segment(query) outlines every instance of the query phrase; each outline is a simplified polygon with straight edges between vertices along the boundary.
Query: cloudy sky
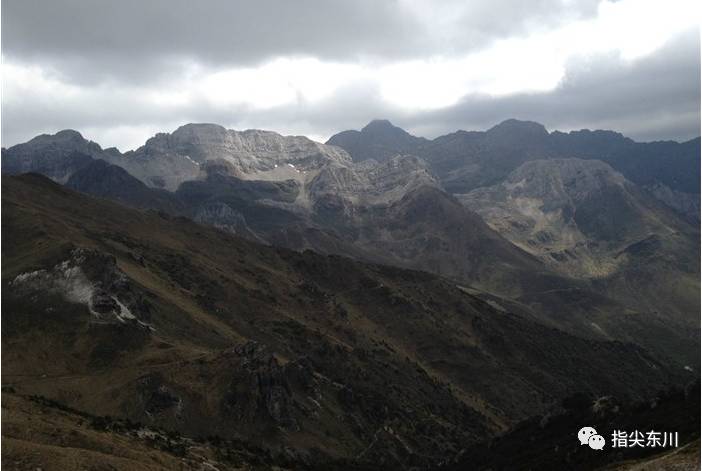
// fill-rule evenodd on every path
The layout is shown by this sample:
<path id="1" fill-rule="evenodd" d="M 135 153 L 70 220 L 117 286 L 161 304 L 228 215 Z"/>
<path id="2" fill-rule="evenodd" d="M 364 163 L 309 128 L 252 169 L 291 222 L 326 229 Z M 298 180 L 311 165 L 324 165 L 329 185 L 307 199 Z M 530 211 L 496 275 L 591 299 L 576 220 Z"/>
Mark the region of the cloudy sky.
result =
<path id="1" fill-rule="evenodd" d="M 549 129 L 613 128 L 638 140 L 687 139 L 700 134 L 700 9 L 698 0 L 320 0 L 2 0 L 2 146 L 8 146 L 41 134 L 72 127 L 104 147 L 116 146 L 123 151 L 135 148 L 156 132 L 170 131 L 187 122 L 215 122 L 234 129 L 262 128 L 324 140 L 339 130 L 359 128 L 373 118 L 386 118 L 416 134 L 431 137 L 461 129 L 483 130 L 509 117 L 539 121 Z"/>

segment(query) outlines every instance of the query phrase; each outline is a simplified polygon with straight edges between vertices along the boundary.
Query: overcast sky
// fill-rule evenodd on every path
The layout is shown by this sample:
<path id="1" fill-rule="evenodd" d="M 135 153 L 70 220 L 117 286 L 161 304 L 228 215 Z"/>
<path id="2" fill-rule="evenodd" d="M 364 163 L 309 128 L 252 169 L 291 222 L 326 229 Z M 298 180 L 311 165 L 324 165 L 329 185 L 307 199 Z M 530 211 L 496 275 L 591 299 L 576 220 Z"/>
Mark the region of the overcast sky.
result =
<path id="1" fill-rule="evenodd" d="M 527 0 L 250 0 L 2 0 L 2 146 L 8 146 L 41 134 L 72 127 L 104 147 L 116 146 L 123 151 L 135 148 L 156 132 L 170 131 L 187 122 L 215 122 L 234 129 L 261 128 L 325 140 L 337 131 L 360 128 L 373 118 L 386 118 L 416 134 L 432 138 L 459 129 L 482 130 L 510 117 L 540 121 L 549 129 L 614 129 L 639 140 L 686 139 L 700 135 L 700 9 L 698 0 Z"/>

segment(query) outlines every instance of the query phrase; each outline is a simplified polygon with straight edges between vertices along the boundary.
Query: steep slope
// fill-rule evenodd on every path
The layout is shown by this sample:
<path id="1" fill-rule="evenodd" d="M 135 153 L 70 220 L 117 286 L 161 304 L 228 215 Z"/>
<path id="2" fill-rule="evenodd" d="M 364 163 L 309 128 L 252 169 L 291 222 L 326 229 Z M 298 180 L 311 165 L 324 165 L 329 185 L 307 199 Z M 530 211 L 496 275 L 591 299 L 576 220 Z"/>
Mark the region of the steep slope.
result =
<path id="1" fill-rule="evenodd" d="M 207 224 L 259 241 L 264 240 L 262 236 L 279 227 L 292 224 L 300 219 L 295 214 L 263 204 L 257 201 L 293 201 L 298 191 L 298 185 L 295 181 L 277 182 L 243 180 L 227 175 L 228 167 L 221 174 L 219 164 L 209 162 L 202 166 L 206 177 L 186 182 L 175 192 L 149 187 L 121 167 L 107 163 L 102 160 L 92 160 L 89 164 L 72 174 L 64 186 L 80 192 L 117 201 L 135 208 L 150 209 L 164 212 L 174 216 L 185 216 L 202 223 Z"/>
<path id="2" fill-rule="evenodd" d="M 401 199 L 386 205 L 367 208 L 356 223 L 358 229 L 353 243 L 380 258 L 384 255 L 396 265 L 426 270 L 456 279 L 472 281 L 475 285 L 506 294 L 517 294 L 523 284 L 519 273 L 529 273 L 536 279 L 546 271 L 543 265 L 533 257 L 515 247 L 488 227 L 478 215 L 467 210 L 455 199 L 435 187 L 423 186 L 408 193 Z M 500 277 L 508 278 L 500 281 Z"/>
<path id="3" fill-rule="evenodd" d="M 91 162 L 73 173 L 64 185 L 69 188 L 96 196 L 112 199 L 137 208 L 143 208 L 156 209 L 176 213 L 183 211 L 183 206 L 172 193 L 162 190 L 150 188 L 134 177 L 121 167 L 107 163 L 103 160 L 92 160 Z"/>
<path id="4" fill-rule="evenodd" d="M 86 177 L 73 179 L 73 188 L 111 198 L 139 207 L 163 210 L 261 242 L 298 250 L 310 249 L 327 254 L 340 254 L 363 260 L 434 272 L 451 278 L 463 286 L 479 289 L 482 297 L 523 315 L 580 336 L 635 342 L 685 362 L 695 357 L 700 344 L 696 334 L 699 284 L 695 276 L 700 267 L 687 254 L 696 252 L 687 227 L 665 211 L 632 184 L 620 185 L 612 177 L 577 203 L 581 210 L 570 215 L 575 203 L 553 183 L 563 177 L 550 173 L 547 163 L 531 167 L 533 180 L 544 186 L 543 191 L 527 201 L 544 201 L 535 208 L 503 207 L 502 220 L 516 222 L 519 226 L 486 224 L 440 188 L 452 185 L 460 189 L 469 180 L 478 185 L 504 180 L 515 168 L 546 156 L 557 161 L 553 134 L 537 123 L 509 120 L 483 133 L 459 133 L 429 142 L 410 139 L 387 122 L 373 123 L 364 134 L 392 135 L 398 138 L 383 140 L 386 151 L 396 141 L 420 154 L 429 151 L 425 159 L 406 153 L 354 163 L 345 151 L 297 137 L 285 137 L 265 131 L 233 131 L 211 124 L 188 124 L 171 133 L 157 135 L 138 151 L 119 157 L 121 166 L 129 167 L 151 185 L 179 188 L 171 194 L 126 181 L 127 174 L 85 170 Z M 608 155 L 628 141 L 613 133 L 596 133 L 595 151 Z M 655 193 L 680 207 L 692 201 L 688 193 L 674 192 L 661 183 Z M 535 215 L 521 216 L 519 211 L 535 211 L 542 222 L 551 217 L 552 228 L 532 231 Z M 600 180 L 577 172 L 569 177 L 575 187 L 592 185 Z M 588 145 L 591 135 L 582 132 L 572 134 Z M 570 230 L 570 219 L 577 220 L 578 231 Z M 486 201 L 481 210 L 496 207 L 494 202 Z"/>
<path id="5" fill-rule="evenodd" d="M 424 186 L 436 186 L 436 182 L 429 172 L 424 162 L 413 156 L 398 155 L 382 163 L 368 162 L 352 166 L 329 166 L 321 170 L 307 186 L 307 200 L 316 220 L 328 224 L 353 224 L 362 208 L 374 206 L 383 206 L 399 200 L 411 191 Z"/>
<path id="6" fill-rule="evenodd" d="M 294 252 L 261 246 L 185 219 L 139 211 L 72 192 L 38 175 L 3 179 L 3 383 L 21 394 L 38 394 L 93 414 L 124 418 L 189 434 L 244 438 L 266 448 L 288 447 L 296 458 L 327 461 L 338 457 L 395 468 L 433 463 L 527 415 L 532 415 L 574 392 L 645 397 L 666 383 L 684 380 L 685 370 L 626 343 L 583 340 L 495 309 L 446 280 L 423 273 L 358 263 L 344 258 Z"/>
<path id="7" fill-rule="evenodd" d="M 674 190 L 662 183 L 655 181 L 642 187 L 643 189 L 652 196 L 667 206 L 673 209 L 686 220 L 698 228 L 700 224 L 701 207 L 700 202 L 700 195 L 698 194 Z"/>
<path id="8" fill-rule="evenodd" d="M 537 256 L 558 272 L 578 278 L 593 279 L 612 297 L 625 300 L 629 305 L 644 310 L 653 308 L 677 320 L 697 325 L 699 314 L 699 292 L 695 281 L 699 275 L 697 231 L 606 164 L 597 160 L 553 159 L 531 161 L 520 166 L 498 185 L 477 189 L 458 198 L 467 206 L 480 214 L 491 227 L 527 252 Z"/>
<path id="9" fill-rule="evenodd" d="M 577 274 L 564 269 L 558 275 L 548 265 L 552 258 L 541 261 L 511 244 L 453 198 L 436 188 L 436 183 L 421 160 L 411 156 L 396 156 L 381 164 L 371 161 L 352 166 L 330 165 L 304 180 L 265 181 L 245 180 L 232 176 L 232 165 L 224 161 L 206 161 L 202 166 L 204 178 L 183 183 L 175 194 L 148 187 L 118 168 L 95 163 L 96 171 L 79 171 L 70 183 L 73 188 L 104 197 L 110 197 L 137 207 L 154 209 L 189 218 L 256 241 L 299 250 L 311 249 L 325 254 L 340 254 L 362 260 L 430 271 L 450 277 L 462 285 L 487 290 L 477 295 L 527 317 L 581 336 L 634 342 L 685 362 L 695 357 L 699 342 L 690 330 L 690 313 L 695 311 L 696 300 L 690 297 L 697 287 L 693 278 L 680 278 L 679 266 L 654 263 L 650 267 L 666 268 L 661 274 L 640 280 L 634 264 L 626 276 L 584 282 L 562 276 Z M 645 279 L 658 280 L 658 286 L 648 290 Z M 576 268 L 582 259 L 565 258 Z M 613 251 L 619 261 L 631 259 Z"/>

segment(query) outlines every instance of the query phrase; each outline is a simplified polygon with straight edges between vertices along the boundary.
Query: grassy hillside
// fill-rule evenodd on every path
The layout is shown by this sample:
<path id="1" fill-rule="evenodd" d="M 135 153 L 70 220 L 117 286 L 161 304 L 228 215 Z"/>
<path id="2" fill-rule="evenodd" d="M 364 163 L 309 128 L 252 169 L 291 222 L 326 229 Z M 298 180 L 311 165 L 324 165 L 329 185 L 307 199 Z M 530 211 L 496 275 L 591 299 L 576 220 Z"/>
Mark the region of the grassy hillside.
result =
<path id="1" fill-rule="evenodd" d="M 20 394 L 40 395 L 94 415 L 118 417 L 187 435 L 244 439 L 256 446 L 274 450 L 286 447 L 294 459 L 320 463 L 341 459 L 401 468 L 417 464 L 432 464 L 553 405 L 575 392 L 596 396 L 608 394 L 647 397 L 665 385 L 685 381 L 691 373 L 636 346 L 620 342 L 585 340 L 541 325 L 492 306 L 445 279 L 420 272 L 360 263 L 341 257 L 297 252 L 258 245 L 211 227 L 78 194 L 37 175 L 3 178 L 2 193 L 3 266 L 2 345 L 3 384 Z"/>

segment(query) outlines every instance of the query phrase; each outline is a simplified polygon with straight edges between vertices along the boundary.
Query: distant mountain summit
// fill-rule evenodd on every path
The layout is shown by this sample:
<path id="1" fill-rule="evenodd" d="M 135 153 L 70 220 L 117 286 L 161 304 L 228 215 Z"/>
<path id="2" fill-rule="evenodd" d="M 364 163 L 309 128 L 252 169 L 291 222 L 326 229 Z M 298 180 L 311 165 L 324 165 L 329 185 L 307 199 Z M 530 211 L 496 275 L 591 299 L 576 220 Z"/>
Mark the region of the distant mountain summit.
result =
<path id="1" fill-rule="evenodd" d="M 103 151 L 97 143 L 84 139 L 80 133 L 71 129 L 61 131 L 53 135 L 44 134 L 36 137 L 25 143 L 19 144 L 7 149 L 3 149 L 2 156 L 2 174 L 16 174 L 30 172 L 35 172 L 43 174 L 61 183 L 65 183 L 73 173 L 87 165 L 92 161 L 91 157 L 109 161 L 113 158 L 113 154 Z"/>
<path id="2" fill-rule="evenodd" d="M 427 162 L 431 171 L 445 189 L 453 193 L 466 193 L 472 189 L 497 183 L 524 162 L 548 158 L 602 159 L 632 182 L 656 189 L 655 193 L 684 213 L 694 211 L 694 204 L 683 194 L 699 194 L 700 138 L 681 143 L 670 141 L 637 143 L 613 131 L 594 131 L 548 132 L 540 123 L 508 119 L 485 131 L 459 131 L 430 140 L 412 135 L 387 120 L 373 120 L 359 131 L 343 131 L 331 137 L 325 145 L 301 136 L 284 136 L 270 131 L 256 130 L 234 131 L 215 124 L 193 123 L 182 126 L 171 133 L 160 133 L 150 139 L 139 149 L 122 154 L 116 148 L 104 149 L 72 130 L 61 131 L 54 135 L 42 135 L 2 151 L 3 174 L 37 171 L 64 183 L 83 163 L 75 154 L 82 154 L 121 166 L 148 185 L 174 191 L 180 183 L 202 177 L 202 165 L 212 161 L 226 162 L 234 174 L 250 179 L 302 179 L 301 173 L 315 171 L 329 164 L 347 165 L 368 160 L 383 162 L 397 155 L 415 155 Z"/>
<path id="3" fill-rule="evenodd" d="M 303 136 L 283 136 L 272 131 L 256 130 L 234 131 L 215 124 L 204 124 L 192 123 L 180 127 L 170 134 L 161 133 L 148 140 L 144 146 L 135 152 L 135 156 L 145 155 L 151 157 L 160 154 L 171 153 L 185 156 L 201 164 L 209 160 L 221 160 L 228 161 L 244 174 L 253 172 L 270 170 L 277 165 L 291 163 L 312 168 L 315 164 L 320 165 L 324 160 L 335 161 L 346 161 L 348 157 L 345 152 L 313 141 Z"/>
<path id="4" fill-rule="evenodd" d="M 211 161 L 227 162 L 233 174 L 246 179 L 303 179 L 303 172 L 314 171 L 327 164 L 335 162 L 351 162 L 344 150 L 315 142 L 303 136 L 284 136 L 270 131 L 256 130 L 234 131 L 215 124 L 187 124 L 169 134 L 161 133 L 148 140 L 145 145 L 125 155 L 129 171 L 151 186 L 175 190 L 181 182 L 198 178 L 201 174 L 201 166 Z"/>
<path id="5" fill-rule="evenodd" d="M 613 131 L 591 130 L 572 131 L 567 133 L 556 131 L 549 133 L 542 124 L 531 121 L 508 119 L 485 131 L 458 131 L 430 140 L 415 137 L 383 120 L 372 121 L 360 131 L 344 131 L 331 137 L 327 143 L 344 148 L 356 161 L 372 158 L 380 160 L 399 153 L 417 155 L 425 160 L 444 188 L 451 193 L 466 193 L 476 188 L 493 185 L 503 180 L 511 172 L 524 163 L 530 160 L 575 158 L 604 161 L 631 181 L 651 189 L 652 194 L 687 216 L 693 222 L 699 220 L 694 214 L 699 205 L 700 184 L 698 176 L 700 172 L 700 137 L 681 143 L 670 141 L 639 143 Z"/>
<path id="6" fill-rule="evenodd" d="M 520 145 L 534 146 L 540 143 L 544 143 L 549 137 L 549 133 L 542 124 L 531 121 L 523 121 L 515 119 L 508 119 L 498 124 L 486 131 L 486 136 L 495 144 L 499 144 L 507 146 Z"/>
<path id="7" fill-rule="evenodd" d="M 395 155 L 405 153 L 413 153 L 416 147 L 424 143 L 425 139 L 413 136 L 402 129 L 395 126 L 388 120 L 373 120 L 360 131 L 347 131 L 334 135 L 328 140 L 326 144 L 338 146 L 346 150 L 356 162 L 372 159 L 382 162 Z"/>
<path id="8" fill-rule="evenodd" d="M 351 163 L 350 156 L 340 148 L 317 143 L 303 136 L 285 136 L 269 131 L 256 130 L 234 131 L 215 124 L 193 124 L 183 125 L 172 133 L 160 133 L 150 139 L 139 149 L 122 154 L 116 149 L 103 150 L 98 144 L 85 140 L 77 131 L 65 130 L 53 135 L 42 135 L 26 143 L 11 147 L 3 152 L 3 173 L 12 174 L 35 171 L 44 174 L 64 184 L 70 176 L 88 162 L 75 157 L 79 154 L 103 160 L 120 166 L 149 186 L 175 191 L 182 182 L 202 177 L 201 166 L 210 161 L 227 162 L 236 174 L 243 178 L 280 179 L 301 179 L 303 172 L 314 171 L 329 163 Z"/>

